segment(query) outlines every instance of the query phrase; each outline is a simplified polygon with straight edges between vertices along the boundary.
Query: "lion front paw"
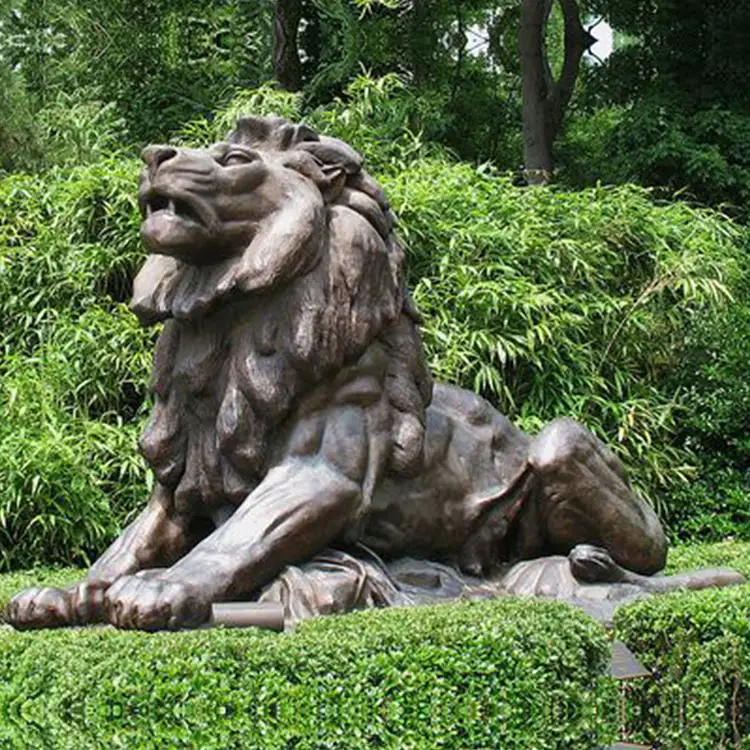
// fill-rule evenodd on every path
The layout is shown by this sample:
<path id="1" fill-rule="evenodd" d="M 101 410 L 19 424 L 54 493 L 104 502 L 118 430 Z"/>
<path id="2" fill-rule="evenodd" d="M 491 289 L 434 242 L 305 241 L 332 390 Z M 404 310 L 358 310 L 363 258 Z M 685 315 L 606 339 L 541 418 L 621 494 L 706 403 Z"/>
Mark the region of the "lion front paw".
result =
<path id="1" fill-rule="evenodd" d="M 39 629 L 91 624 L 102 621 L 104 596 L 108 583 L 93 581 L 83 581 L 64 589 L 51 587 L 27 589 L 12 598 L 6 609 L 6 620 L 17 629 Z"/>
<path id="2" fill-rule="evenodd" d="M 196 589 L 177 582 L 139 576 L 124 576 L 116 581 L 107 592 L 104 603 L 105 617 L 108 622 L 119 628 L 153 631 L 167 629 L 171 630 L 198 627 L 209 620 L 211 611 L 210 602 L 199 594 Z"/>
<path id="3" fill-rule="evenodd" d="M 6 619 L 14 627 L 20 630 L 62 627 L 74 624 L 74 616 L 71 596 L 69 591 L 53 587 L 41 588 L 34 587 L 23 591 L 11 599 L 6 610 Z"/>

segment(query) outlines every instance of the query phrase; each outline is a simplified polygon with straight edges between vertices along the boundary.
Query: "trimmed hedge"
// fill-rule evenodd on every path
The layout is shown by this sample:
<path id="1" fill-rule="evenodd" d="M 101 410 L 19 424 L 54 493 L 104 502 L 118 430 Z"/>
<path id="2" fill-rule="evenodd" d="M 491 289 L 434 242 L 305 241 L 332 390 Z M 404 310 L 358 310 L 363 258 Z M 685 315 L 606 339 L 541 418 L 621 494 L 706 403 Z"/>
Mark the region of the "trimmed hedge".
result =
<path id="1" fill-rule="evenodd" d="M 742 574 L 750 580 L 750 542 L 739 542 L 727 540 L 722 542 L 678 545 L 669 550 L 665 572 L 669 574 L 694 570 L 702 568 L 718 568 L 723 567 L 730 568 Z"/>
<path id="2" fill-rule="evenodd" d="M 638 656 L 644 665 L 653 672 L 655 679 L 635 685 L 629 699 L 640 707 L 641 737 L 648 742 L 659 741 L 658 747 L 681 748 L 733 748 L 750 747 L 750 601 L 750 585 L 722 590 L 676 594 L 637 603 L 621 610 L 615 615 L 615 632 Z"/>
<path id="3" fill-rule="evenodd" d="M 662 748 L 750 748 L 750 584 L 726 589 L 674 594 L 635 603 L 618 611 L 614 622 L 615 636 L 626 643 L 653 674 L 655 679 L 634 683 L 629 689 L 630 712 L 638 721 L 633 737 Z M 670 553 L 669 572 L 704 567 L 730 567 L 750 578 L 750 544 L 726 543 L 679 547 Z"/>
<path id="4" fill-rule="evenodd" d="M 204 750 L 296 748 L 504 748 L 596 748 L 604 739 L 606 721 L 596 713 L 609 649 L 604 629 L 580 613 L 562 604 L 537 601 L 502 600 L 411 609 L 370 611 L 303 624 L 295 632 L 281 635 L 254 631 L 223 630 L 149 634 L 98 628 L 20 634 L 0 627 L 0 747 L 85 750 L 89 748 L 200 748 Z"/>
<path id="5" fill-rule="evenodd" d="M 632 737 L 672 748 L 750 748 L 750 687 L 750 585 L 722 590 L 676 594 L 637 603 L 617 612 L 614 637 L 625 641 L 655 676 L 630 685 L 619 706 L 610 681 L 601 677 L 607 653 L 606 636 L 600 627 L 564 605 L 539 601 L 505 600 L 414 609 L 365 612 L 308 623 L 284 636 L 252 631 L 205 631 L 150 635 L 97 628 L 28 634 L 0 626 L 0 748 L 162 747 L 241 748 L 493 748 L 586 748 L 611 740 L 623 705 L 634 724 L 620 728 Z M 682 546 L 671 550 L 668 573 L 712 566 L 729 566 L 750 577 L 750 543 Z M 39 569 L 0 576 L 0 611 L 12 594 L 29 585 L 63 585 L 80 577 L 81 570 Z"/>

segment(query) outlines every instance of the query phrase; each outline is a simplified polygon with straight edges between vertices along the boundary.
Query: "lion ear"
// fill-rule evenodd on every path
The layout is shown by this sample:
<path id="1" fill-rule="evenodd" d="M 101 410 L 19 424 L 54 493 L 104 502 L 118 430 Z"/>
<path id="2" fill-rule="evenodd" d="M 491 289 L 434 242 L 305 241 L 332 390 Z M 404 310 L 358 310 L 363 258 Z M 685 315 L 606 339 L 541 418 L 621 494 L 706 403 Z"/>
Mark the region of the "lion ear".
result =
<path id="1" fill-rule="evenodd" d="M 346 184 L 348 175 L 345 169 L 338 165 L 332 165 L 328 166 L 323 166 L 322 170 L 326 177 L 326 183 L 319 186 L 327 204 L 334 201 L 338 198 Z"/>
<path id="2" fill-rule="evenodd" d="M 346 143 L 338 139 L 320 135 L 318 142 L 307 141 L 299 143 L 298 148 L 312 154 L 321 164 L 334 166 L 335 165 L 345 170 L 347 174 L 355 174 L 361 170 L 363 161 L 361 155 Z"/>
<path id="3" fill-rule="evenodd" d="M 331 203 L 337 199 L 346 183 L 348 178 L 345 168 L 340 165 L 328 165 L 322 163 L 310 154 L 304 151 L 292 151 L 285 154 L 283 163 L 285 167 L 292 169 L 313 181 L 321 193 L 326 203 Z"/>

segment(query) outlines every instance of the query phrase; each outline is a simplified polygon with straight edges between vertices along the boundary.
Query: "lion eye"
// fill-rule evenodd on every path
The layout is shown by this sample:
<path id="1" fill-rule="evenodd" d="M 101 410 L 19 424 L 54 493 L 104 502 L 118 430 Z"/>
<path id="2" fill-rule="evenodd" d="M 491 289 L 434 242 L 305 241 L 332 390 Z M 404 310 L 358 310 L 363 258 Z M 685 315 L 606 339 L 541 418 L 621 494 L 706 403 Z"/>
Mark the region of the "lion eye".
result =
<path id="1" fill-rule="evenodd" d="M 257 160 L 258 156 L 250 152 L 235 150 L 227 153 L 223 161 L 225 166 L 233 166 L 247 164 Z"/>

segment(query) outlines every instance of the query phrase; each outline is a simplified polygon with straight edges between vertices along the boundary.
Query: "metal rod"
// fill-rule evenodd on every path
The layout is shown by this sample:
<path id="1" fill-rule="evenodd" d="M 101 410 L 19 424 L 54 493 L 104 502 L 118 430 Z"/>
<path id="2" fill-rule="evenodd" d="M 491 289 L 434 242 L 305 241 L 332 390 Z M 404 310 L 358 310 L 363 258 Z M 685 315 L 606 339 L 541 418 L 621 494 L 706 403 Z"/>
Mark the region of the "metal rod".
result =
<path id="1" fill-rule="evenodd" d="M 212 604 L 212 615 L 209 626 L 239 627 L 256 627 L 278 631 L 283 631 L 285 627 L 285 618 L 284 609 L 281 604 L 275 603 L 227 602 Z"/>

